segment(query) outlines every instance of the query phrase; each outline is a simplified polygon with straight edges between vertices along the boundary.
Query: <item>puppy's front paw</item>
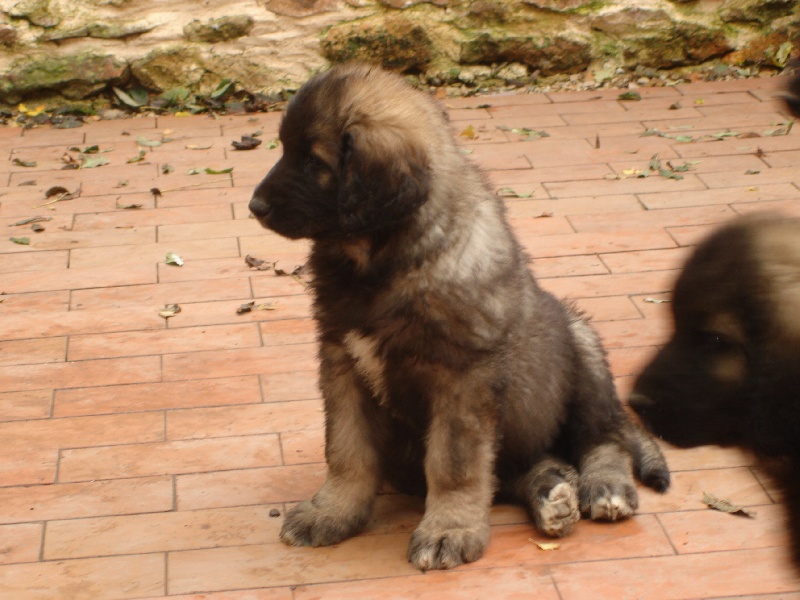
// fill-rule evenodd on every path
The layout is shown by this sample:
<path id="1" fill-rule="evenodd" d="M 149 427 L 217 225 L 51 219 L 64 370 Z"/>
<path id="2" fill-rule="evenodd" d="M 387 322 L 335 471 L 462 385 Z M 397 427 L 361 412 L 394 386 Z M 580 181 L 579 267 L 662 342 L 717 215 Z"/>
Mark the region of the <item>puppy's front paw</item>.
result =
<path id="1" fill-rule="evenodd" d="M 554 537 L 563 537 L 570 533 L 574 526 L 580 519 L 577 491 L 574 486 L 567 482 L 561 482 L 553 487 L 546 497 L 540 499 L 534 511 L 534 516 L 537 527 L 545 534 Z"/>
<path id="2" fill-rule="evenodd" d="M 423 522 L 413 533 L 410 542 L 408 552 L 408 559 L 414 566 L 423 571 L 431 569 L 449 569 L 465 563 L 473 562 L 482 556 L 488 542 L 490 533 L 488 524 L 466 527 L 440 527 L 427 525 Z"/>
<path id="3" fill-rule="evenodd" d="M 638 507 L 638 495 L 634 486 L 631 482 L 623 481 L 599 482 L 588 485 L 581 483 L 579 493 L 581 512 L 594 520 L 616 521 L 631 516 Z"/>
<path id="4" fill-rule="evenodd" d="M 299 546 L 324 546 L 336 544 L 357 533 L 367 519 L 368 513 L 362 517 L 345 516 L 333 514 L 318 507 L 309 500 L 301 503 L 288 513 L 282 526 L 279 538 L 288 545 Z"/>

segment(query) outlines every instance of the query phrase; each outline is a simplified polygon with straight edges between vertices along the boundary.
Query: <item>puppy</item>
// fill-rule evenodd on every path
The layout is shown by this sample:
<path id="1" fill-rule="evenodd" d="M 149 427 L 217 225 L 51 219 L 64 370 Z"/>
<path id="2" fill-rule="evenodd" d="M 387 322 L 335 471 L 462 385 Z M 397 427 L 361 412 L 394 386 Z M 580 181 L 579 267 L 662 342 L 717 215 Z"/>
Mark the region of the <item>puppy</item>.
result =
<path id="1" fill-rule="evenodd" d="M 671 305 L 675 333 L 636 381 L 629 403 L 653 431 L 671 443 L 684 447 L 706 444 L 732 444 L 748 447 L 765 456 L 786 457 L 788 472 L 779 471 L 779 483 L 786 493 L 792 523 L 795 557 L 800 566 L 800 365 L 800 220 L 761 215 L 737 219 L 714 233 L 696 249 L 676 282 Z"/>
<path id="2" fill-rule="evenodd" d="M 654 441 L 627 419 L 617 399 L 600 342 L 583 318 L 538 287 L 527 267 L 527 260 L 504 218 L 503 205 L 455 143 L 442 108 L 428 96 L 407 86 L 400 77 L 362 64 L 336 67 L 305 84 L 291 101 L 279 129 L 284 155 L 255 190 L 249 208 L 264 226 L 284 236 L 313 240 L 309 263 L 313 273 L 314 315 L 318 325 L 320 384 L 325 403 L 327 480 L 315 496 L 288 513 L 280 537 L 287 545 L 332 545 L 358 532 L 368 520 L 379 485 L 386 480 L 400 491 L 425 495 L 425 515 L 409 541 L 408 559 L 421 570 L 451 567 L 480 558 L 489 540 L 489 509 L 496 492 L 526 505 L 540 530 L 555 537 L 567 534 L 583 512 L 595 519 L 614 520 L 631 515 L 637 506 L 633 472 L 653 488 L 664 491 L 670 482 L 666 464 Z"/>

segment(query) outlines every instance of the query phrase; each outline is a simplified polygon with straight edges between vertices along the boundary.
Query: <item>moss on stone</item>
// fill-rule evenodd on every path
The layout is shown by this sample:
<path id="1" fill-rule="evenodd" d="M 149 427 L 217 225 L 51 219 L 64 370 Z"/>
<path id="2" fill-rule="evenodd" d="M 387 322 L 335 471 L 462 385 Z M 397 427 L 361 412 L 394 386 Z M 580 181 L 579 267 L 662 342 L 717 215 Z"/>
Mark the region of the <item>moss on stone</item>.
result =
<path id="1" fill-rule="evenodd" d="M 13 5 L 8 13 L 10 17 L 22 18 L 37 26 L 45 28 L 49 28 L 57 26 L 61 22 L 62 17 L 56 8 L 52 6 L 50 0 L 24 0 Z"/>
<path id="2" fill-rule="evenodd" d="M 184 36 L 190 41 L 195 42 L 214 43 L 236 39 L 247 35 L 252 29 L 254 25 L 254 19 L 247 15 L 233 15 L 210 20 L 205 23 L 195 19 L 185 26 L 183 30 Z"/>

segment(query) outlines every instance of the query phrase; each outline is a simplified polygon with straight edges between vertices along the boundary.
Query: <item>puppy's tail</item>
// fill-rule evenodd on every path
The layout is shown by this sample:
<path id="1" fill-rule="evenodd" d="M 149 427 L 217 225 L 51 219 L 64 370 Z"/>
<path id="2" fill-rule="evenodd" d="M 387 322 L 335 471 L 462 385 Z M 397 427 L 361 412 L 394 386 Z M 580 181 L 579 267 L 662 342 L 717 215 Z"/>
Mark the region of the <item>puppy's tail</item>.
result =
<path id="1" fill-rule="evenodd" d="M 658 492 L 662 493 L 666 492 L 670 485 L 670 473 L 667 462 L 655 440 L 641 427 L 637 423 L 628 420 L 625 433 L 632 453 L 636 475 L 644 484 Z"/>

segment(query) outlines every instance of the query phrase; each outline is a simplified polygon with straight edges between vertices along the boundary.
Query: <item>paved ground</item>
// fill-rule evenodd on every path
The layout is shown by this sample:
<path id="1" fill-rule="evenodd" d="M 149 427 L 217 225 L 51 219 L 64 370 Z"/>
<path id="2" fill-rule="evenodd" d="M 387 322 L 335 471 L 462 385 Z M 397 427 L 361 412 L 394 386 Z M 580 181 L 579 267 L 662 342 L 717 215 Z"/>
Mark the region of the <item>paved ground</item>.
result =
<path id="1" fill-rule="evenodd" d="M 323 480 L 321 403 L 315 385 L 315 351 L 308 296 L 297 278 L 247 268 L 248 253 L 290 269 L 304 261 L 305 245 L 281 241 L 248 218 L 249 192 L 281 152 L 275 148 L 233 153 L 230 141 L 260 129 L 265 140 L 275 138 L 279 114 L 234 117 L 146 118 L 91 124 L 77 130 L 0 128 L 0 293 L 0 597 L 6 599 L 191 597 L 224 600 L 340 598 L 445 598 L 634 599 L 746 597 L 800 599 L 800 582 L 789 569 L 783 518 L 774 489 L 742 453 L 711 447 L 682 451 L 666 449 L 674 472 L 674 487 L 665 497 L 642 489 L 640 514 L 618 525 L 582 522 L 557 550 L 543 551 L 532 542 L 543 541 L 518 508 L 503 506 L 493 510 L 493 539 L 483 560 L 452 572 L 418 574 L 405 561 L 405 547 L 421 510 L 419 501 L 384 495 L 366 534 L 330 549 L 291 549 L 277 542 L 285 507 L 310 495 Z M 457 132 L 472 127 L 478 139 L 464 141 L 497 186 L 527 197 L 508 199 L 509 212 L 545 288 L 573 299 L 592 316 L 607 346 L 622 397 L 628 394 L 632 376 L 664 338 L 668 327 L 663 299 L 689 246 L 716 224 L 762 207 L 800 215 L 800 131 L 768 136 L 787 119 L 775 97 L 780 78 L 642 90 L 641 102 L 617 101 L 618 91 L 519 95 L 447 101 Z M 107 166 L 62 171 L 65 151 L 98 145 Z M 707 510 L 701 500 L 703 489 L 753 509 L 758 515 L 750 520 Z M 678 180 L 654 172 L 642 179 L 656 153 L 664 168 L 689 165 Z M 527 141 L 497 125 L 547 131 L 549 137 Z M 45 198 L 53 185 L 81 193 L 75 199 Z M 17 222 L 36 216 L 47 217 L 39 234 Z M 273 309 L 237 314 L 238 306 L 253 301 Z M 188 175 L 188 169 L 231 168 L 233 173 Z M 167 321 L 158 310 L 176 302 L 183 310 Z M 164 264 L 168 251 L 183 257 L 183 267 Z M 10 237 L 29 237 L 30 245 L 14 244 Z"/>

